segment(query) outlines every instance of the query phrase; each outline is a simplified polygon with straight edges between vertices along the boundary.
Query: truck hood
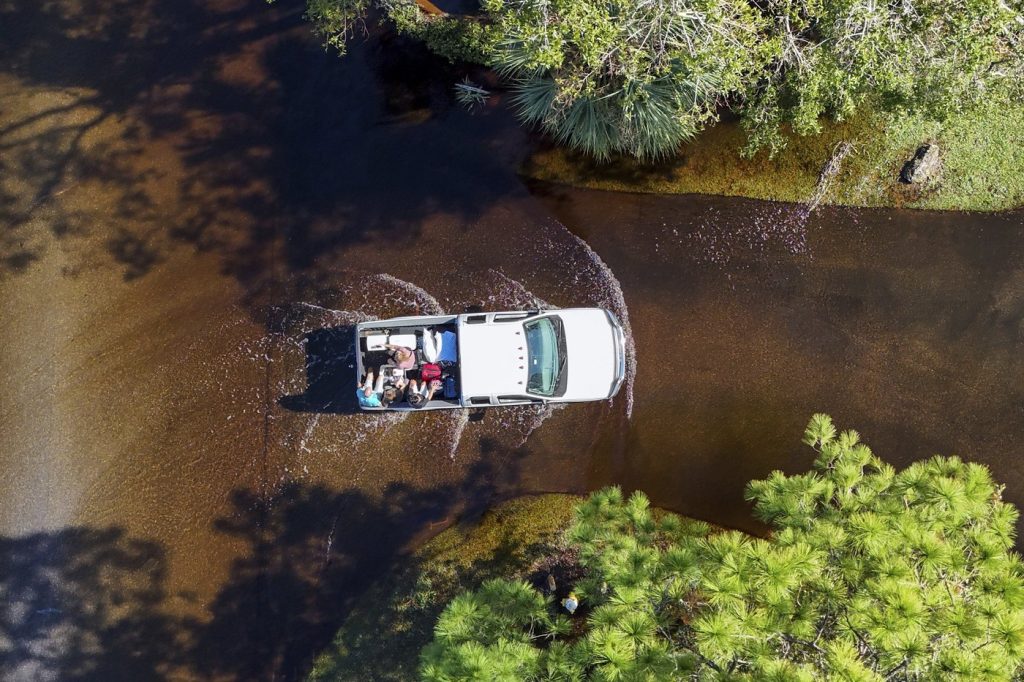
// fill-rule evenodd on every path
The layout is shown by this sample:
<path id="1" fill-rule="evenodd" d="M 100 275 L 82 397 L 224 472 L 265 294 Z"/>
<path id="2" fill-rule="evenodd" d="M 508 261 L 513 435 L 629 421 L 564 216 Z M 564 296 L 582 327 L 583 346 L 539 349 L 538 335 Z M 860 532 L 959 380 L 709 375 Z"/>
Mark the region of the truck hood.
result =
<path id="1" fill-rule="evenodd" d="M 616 349 L 618 342 L 612 320 L 607 313 L 599 309 L 571 309 L 554 312 L 562 319 L 566 343 L 568 376 L 563 400 L 596 400 L 608 398 L 618 377 L 619 360 Z"/>

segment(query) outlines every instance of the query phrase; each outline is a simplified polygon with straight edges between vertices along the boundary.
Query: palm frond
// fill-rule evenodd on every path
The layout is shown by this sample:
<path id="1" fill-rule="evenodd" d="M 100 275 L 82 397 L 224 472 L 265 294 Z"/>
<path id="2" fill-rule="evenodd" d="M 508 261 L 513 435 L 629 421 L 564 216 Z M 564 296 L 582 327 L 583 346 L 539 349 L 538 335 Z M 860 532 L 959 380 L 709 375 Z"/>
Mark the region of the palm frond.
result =
<path id="1" fill-rule="evenodd" d="M 511 101 L 513 107 L 520 118 L 527 123 L 538 124 L 546 120 L 550 115 L 553 104 L 557 95 L 557 88 L 554 80 L 548 77 L 537 77 L 517 81 L 514 86 Z"/>

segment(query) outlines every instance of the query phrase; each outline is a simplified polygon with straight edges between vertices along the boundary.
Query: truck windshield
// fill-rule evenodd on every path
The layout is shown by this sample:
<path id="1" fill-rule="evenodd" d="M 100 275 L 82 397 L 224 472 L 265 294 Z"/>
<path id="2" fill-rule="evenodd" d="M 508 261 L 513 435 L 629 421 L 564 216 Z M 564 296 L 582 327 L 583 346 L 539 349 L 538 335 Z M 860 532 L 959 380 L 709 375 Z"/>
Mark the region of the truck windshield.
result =
<path id="1" fill-rule="evenodd" d="M 565 389 L 565 377 L 564 368 L 566 363 L 565 344 L 561 321 L 557 316 L 549 316 L 524 324 L 527 343 L 529 372 L 526 391 L 539 395 L 549 397 L 563 394 Z"/>

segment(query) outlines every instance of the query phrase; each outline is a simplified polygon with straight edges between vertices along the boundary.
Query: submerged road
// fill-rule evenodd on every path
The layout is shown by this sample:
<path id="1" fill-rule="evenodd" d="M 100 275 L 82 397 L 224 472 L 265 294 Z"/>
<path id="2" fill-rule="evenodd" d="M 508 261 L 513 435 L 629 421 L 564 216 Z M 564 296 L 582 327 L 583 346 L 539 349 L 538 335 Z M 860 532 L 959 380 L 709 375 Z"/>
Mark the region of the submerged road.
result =
<path id="1" fill-rule="evenodd" d="M 453 103 L 450 86 L 464 74 L 391 36 L 371 35 L 340 61 L 310 38 L 298 4 L 232 1 L 156 3 L 102 0 L 0 7 L 0 312 L 0 557 L 2 677 L 6 679 L 296 679 L 343 618 L 348 601 L 425 536 L 503 496 L 540 491 L 584 491 L 610 483 L 645 489 L 658 504 L 726 525 L 758 531 L 741 496 L 745 482 L 777 468 L 801 472 L 812 458 L 798 443 L 809 414 L 826 410 L 897 465 L 938 452 L 989 463 L 1012 502 L 1024 503 L 1021 435 L 1024 431 L 1024 217 L 822 209 L 808 218 L 796 207 L 720 198 L 635 196 L 525 185 L 515 172 L 530 141 L 499 102 L 471 115 Z M 372 418 L 352 413 L 349 327 L 360 319 L 419 311 L 531 307 L 540 299 L 556 306 L 603 305 L 630 319 L 636 374 L 615 402 L 544 411 L 519 408 L 491 412 L 481 423 L 451 413 Z"/>

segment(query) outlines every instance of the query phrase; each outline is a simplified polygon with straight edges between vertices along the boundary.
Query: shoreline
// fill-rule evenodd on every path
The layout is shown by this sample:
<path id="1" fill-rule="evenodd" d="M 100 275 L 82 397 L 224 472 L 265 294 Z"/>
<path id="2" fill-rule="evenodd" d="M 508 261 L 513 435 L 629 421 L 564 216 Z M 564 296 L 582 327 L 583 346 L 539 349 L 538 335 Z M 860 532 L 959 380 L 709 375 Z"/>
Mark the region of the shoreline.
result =
<path id="1" fill-rule="evenodd" d="M 559 546 L 562 533 L 571 523 L 576 506 L 585 497 L 567 493 L 532 493 L 492 502 L 480 516 L 455 518 L 448 526 L 410 548 L 405 558 L 394 563 L 371 584 L 349 611 L 332 640 L 318 655 L 305 679 L 309 682 L 371 679 L 396 681 L 417 679 L 420 650 L 429 643 L 437 617 L 446 604 L 457 594 L 494 577 L 525 576 L 535 562 Z"/>
<path id="2" fill-rule="evenodd" d="M 1010 109 L 991 108 L 973 111 L 943 125 L 918 119 L 884 120 L 872 114 L 844 123 L 824 123 L 819 134 L 789 138 L 789 145 L 772 159 L 762 152 L 750 159 L 739 156 L 746 137 L 737 122 L 721 122 L 707 129 L 680 150 L 679 156 L 652 165 L 619 158 L 602 165 L 547 141 L 539 142 L 518 170 L 524 182 L 537 181 L 596 190 L 649 194 L 696 194 L 806 204 L 816 189 L 821 171 L 838 143 L 852 141 L 855 150 L 845 160 L 820 205 L 855 208 L 904 208 L 916 210 L 997 213 L 1024 209 L 1024 104 Z M 926 142 L 938 142 L 944 170 L 937 181 L 910 185 L 898 181 L 902 165 Z"/>
<path id="3" fill-rule="evenodd" d="M 573 523 L 577 506 L 588 498 L 586 494 L 540 492 L 523 494 L 493 502 L 481 515 L 454 519 L 450 525 L 411 549 L 405 560 L 396 562 L 367 589 L 340 626 L 332 642 L 320 653 L 306 678 L 307 682 L 345 682 L 370 678 L 395 682 L 418 679 L 419 653 L 431 640 L 438 615 L 452 598 L 493 578 L 526 579 L 539 587 L 540 566 L 565 552 L 562 536 Z M 659 507 L 656 514 L 678 516 L 682 521 L 706 523 L 713 533 L 734 530 Z"/>
<path id="4" fill-rule="evenodd" d="M 540 192 L 558 189 L 567 191 L 598 192 L 634 197 L 664 196 L 709 198 L 755 202 L 775 206 L 793 208 L 807 206 L 807 202 L 793 199 L 762 198 L 739 194 L 720 194 L 704 192 L 664 192 L 623 187 L 623 188 L 600 187 L 554 179 L 545 179 L 521 173 L 521 179 L 531 192 Z M 836 210 L 875 211 L 908 211 L 917 214 L 994 216 L 1024 215 L 1024 204 L 996 210 L 937 208 L 929 208 L 908 206 L 862 205 L 834 203 L 824 201 L 810 212 L 816 213 L 826 209 Z"/>

